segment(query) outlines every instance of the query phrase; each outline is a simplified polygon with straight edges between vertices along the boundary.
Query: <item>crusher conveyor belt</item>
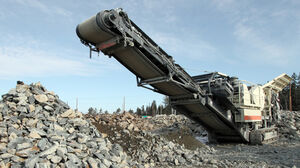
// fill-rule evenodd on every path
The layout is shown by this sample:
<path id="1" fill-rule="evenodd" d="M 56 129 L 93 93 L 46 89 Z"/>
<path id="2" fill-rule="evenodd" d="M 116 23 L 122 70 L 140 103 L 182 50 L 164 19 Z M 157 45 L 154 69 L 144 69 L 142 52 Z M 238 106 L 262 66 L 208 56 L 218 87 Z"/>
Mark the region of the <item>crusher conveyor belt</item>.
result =
<path id="1" fill-rule="evenodd" d="M 142 86 L 170 97 L 172 105 L 190 118 L 203 125 L 214 138 L 218 140 L 224 140 L 244 142 L 249 141 L 247 133 L 235 123 L 227 118 L 224 111 L 221 106 L 206 93 L 181 66 L 175 64 L 174 60 L 137 26 L 134 22 L 130 20 L 125 12 L 121 8 L 102 11 L 77 26 L 76 32 L 82 43 L 90 47 L 90 51 L 102 52 L 110 57 L 114 57 L 119 62 L 134 74 L 136 74 L 138 86 Z"/>

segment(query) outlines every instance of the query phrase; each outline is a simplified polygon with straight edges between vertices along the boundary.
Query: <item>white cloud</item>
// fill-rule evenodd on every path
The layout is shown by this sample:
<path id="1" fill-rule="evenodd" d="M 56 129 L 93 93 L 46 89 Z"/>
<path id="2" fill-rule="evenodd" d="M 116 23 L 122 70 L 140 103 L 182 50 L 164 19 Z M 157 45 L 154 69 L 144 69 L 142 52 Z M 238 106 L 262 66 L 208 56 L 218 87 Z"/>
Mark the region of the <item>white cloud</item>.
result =
<path id="1" fill-rule="evenodd" d="M 89 68 L 88 64 L 80 61 L 63 58 L 59 57 L 47 52 L 29 48 L 19 47 L 0 47 L 0 78 L 19 77 L 25 77 L 48 76 L 53 76 L 76 75 L 84 76 L 89 75 L 93 75 L 91 69 L 94 68 Z"/>
<path id="2" fill-rule="evenodd" d="M 215 5 L 219 12 L 223 13 L 225 17 L 232 25 L 234 38 L 236 39 L 236 44 L 234 46 L 236 52 L 237 58 L 241 62 L 245 61 L 262 65 L 266 65 L 286 67 L 295 60 L 296 49 L 293 45 L 300 44 L 300 39 L 295 38 L 297 27 L 300 23 L 299 10 L 294 10 L 293 8 L 287 7 L 287 4 L 283 5 L 270 4 L 269 6 L 257 6 L 256 2 L 227 0 L 224 1 L 220 0 L 213 0 L 213 5 Z M 294 37 L 288 37 L 292 35 Z"/>
<path id="3" fill-rule="evenodd" d="M 203 41 L 199 39 L 194 39 L 191 37 L 184 37 L 186 38 L 177 37 L 174 35 L 170 35 L 162 33 L 153 33 L 152 37 L 157 43 L 161 47 L 168 53 L 171 55 L 176 53 L 179 56 L 183 54 L 184 54 L 185 57 L 188 57 L 195 60 L 206 58 L 214 59 L 215 58 L 217 53 L 217 49 L 213 46 L 207 42 Z"/>
<path id="4" fill-rule="evenodd" d="M 22 36 L 18 34 L 13 35 L 11 34 L 3 35 L 3 39 L 0 40 L 0 78 L 6 79 L 12 77 L 37 77 L 60 76 L 74 75 L 75 76 L 92 76 L 101 74 L 104 71 L 109 71 L 119 69 L 119 66 L 112 61 L 105 57 L 101 57 L 100 61 L 96 59 L 88 59 L 88 49 L 86 53 L 78 53 L 78 50 L 74 51 L 73 49 L 63 48 L 58 48 L 54 50 L 48 48 L 49 44 L 35 39 L 29 36 Z M 84 55 L 87 57 L 78 57 Z"/>
<path id="5" fill-rule="evenodd" d="M 220 9 L 231 8 L 233 4 L 234 2 L 235 4 L 235 0 L 212 0 L 212 3 L 218 7 Z"/>
<path id="6" fill-rule="evenodd" d="M 242 23 L 240 23 L 236 25 L 234 34 L 238 40 L 247 46 L 247 51 L 248 49 L 249 53 L 244 53 L 244 56 L 245 54 L 247 60 L 252 60 L 260 64 L 264 64 L 283 65 L 287 65 L 289 62 L 288 56 L 289 53 L 283 48 L 270 40 L 264 39 L 264 37 L 260 35 L 259 31 L 257 31 L 254 29 Z"/>
<path id="7" fill-rule="evenodd" d="M 47 5 L 44 3 L 38 0 L 15 0 L 16 3 L 20 5 L 28 7 L 37 9 L 47 14 L 53 15 L 52 14 L 63 16 L 65 16 L 67 17 L 72 15 L 72 12 L 67 10 L 67 9 L 62 8 L 55 6 L 51 6 Z"/>

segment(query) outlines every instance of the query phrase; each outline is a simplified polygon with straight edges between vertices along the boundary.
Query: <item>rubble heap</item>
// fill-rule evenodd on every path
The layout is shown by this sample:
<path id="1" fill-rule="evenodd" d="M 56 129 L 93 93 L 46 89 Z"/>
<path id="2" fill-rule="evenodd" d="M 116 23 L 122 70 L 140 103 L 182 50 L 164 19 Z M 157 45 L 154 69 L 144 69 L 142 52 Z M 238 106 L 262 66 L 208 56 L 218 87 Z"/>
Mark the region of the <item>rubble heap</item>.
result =
<path id="1" fill-rule="evenodd" d="M 280 118 L 279 122 L 277 122 L 278 131 L 281 138 L 285 138 L 291 140 L 300 140 L 300 112 L 298 111 L 280 111 Z"/>
<path id="2" fill-rule="evenodd" d="M 174 140 L 166 137 L 167 134 L 162 134 L 152 133 L 164 127 L 174 125 L 174 121 L 171 125 L 171 121 L 167 124 L 163 124 L 153 125 L 160 122 L 160 119 L 146 118 L 142 118 L 137 115 L 129 113 L 123 113 L 121 114 L 101 114 L 94 116 L 86 115 L 86 117 L 90 118 L 101 133 L 106 136 L 111 142 L 120 144 L 134 162 L 140 163 L 146 167 L 167 166 L 197 166 L 210 163 L 208 161 L 204 163 L 203 161 L 205 157 L 214 153 L 214 149 L 198 141 L 194 138 L 193 142 L 189 141 L 189 143 L 193 144 L 193 148 L 191 149 L 186 148 L 184 144 L 181 144 Z M 174 139 L 178 139 L 182 138 L 186 131 L 182 131 L 182 134 L 174 134 Z M 175 121 L 181 122 L 183 117 L 173 115 L 175 116 L 170 116 Z M 185 118 L 184 120 L 190 121 Z"/>
<path id="3" fill-rule="evenodd" d="M 27 168 L 40 167 L 90 167 L 94 168 L 99 166 L 104 167 L 127 167 L 128 163 L 126 154 L 120 145 L 111 143 L 108 139 L 103 137 L 91 123 L 90 121 L 86 120 L 81 113 L 73 110 L 65 103 L 53 92 L 47 91 L 40 83 L 27 85 L 22 82 L 18 82 L 16 88 L 12 89 L 6 94 L 1 97 L 3 98 L 0 102 L 0 168 L 11 167 L 29 167 Z"/>
<path id="4" fill-rule="evenodd" d="M 151 118 L 151 120 L 156 126 L 161 127 L 166 127 L 171 126 L 176 123 L 186 125 L 190 125 L 188 124 L 194 123 L 194 122 L 183 115 L 176 115 L 173 114 L 169 115 L 157 115 Z"/>
<path id="5" fill-rule="evenodd" d="M 171 114 L 173 115 L 157 115 L 151 118 L 150 120 L 153 125 L 155 125 L 156 128 L 163 128 L 176 129 L 181 128 L 188 129 L 188 132 L 192 133 L 194 137 L 195 136 L 207 136 L 207 133 L 203 127 L 199 124 L 183 115 L 175 115 Z"/>
<path id="6" fill-rule="evenodd" d="M 118 126 L 122 128 L 125 128 L 130 131 L 150 130 L 154 129 L 154 125 L 147 120 L 146 120 L 135 114 L 134 114 L 127 112 L 125 113 L 118 114 L 114 115 L 110 114 L 88 115 L 88 114 L 85 116 L 94 122 L 96 122 L 100 124 L 108 125 L 112 127 Z"/>

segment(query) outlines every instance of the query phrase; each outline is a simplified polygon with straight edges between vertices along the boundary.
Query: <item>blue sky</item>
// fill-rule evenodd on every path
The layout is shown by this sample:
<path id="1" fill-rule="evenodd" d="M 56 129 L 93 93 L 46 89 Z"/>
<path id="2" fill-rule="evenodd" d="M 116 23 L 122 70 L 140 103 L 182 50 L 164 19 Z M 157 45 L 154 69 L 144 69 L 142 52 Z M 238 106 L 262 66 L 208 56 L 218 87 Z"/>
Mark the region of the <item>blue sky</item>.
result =
<path id="1" fill-rule="evenodd" d="M 85 113 L 90 106 L 113 111 L 122 105 L 123 97 L 126 96 L 126 109 L 135 108 L 142 105 L 147 105 L 154 100 L 161 104 L 163 96 L 145 89 L 136 87 L 135 76 L 113 59 L 108 58 L 102 54 L 98 57 L 94 54 L 93 60 L 88 58 L 89 49 L 81 44 L 75 32 L 76 25 L 102 10 L 121 7 L 128 13 L 129 17 L 183 67 L 192 75 L 202 74 L 206 71 L 219 71 L 232 76 L 236 76 L 240 79 L 262 84 L 283 73 L 299 72 L 300 54 L 300 0 L 264 0 L 260 1 L 244 0 L 138 0 L 91 1 L 67 0 L 63 1 L 13 0 L 8 1 L 0 0 L 0 95 L 4 94 L 11 88 L 15 87 L 17 80 L 22 80 L 27 83 L 40 82 L 49 90 L 54 91 L 65 101 L 75 108 L 76 96 L 79 100 L 79 109 Z"/>

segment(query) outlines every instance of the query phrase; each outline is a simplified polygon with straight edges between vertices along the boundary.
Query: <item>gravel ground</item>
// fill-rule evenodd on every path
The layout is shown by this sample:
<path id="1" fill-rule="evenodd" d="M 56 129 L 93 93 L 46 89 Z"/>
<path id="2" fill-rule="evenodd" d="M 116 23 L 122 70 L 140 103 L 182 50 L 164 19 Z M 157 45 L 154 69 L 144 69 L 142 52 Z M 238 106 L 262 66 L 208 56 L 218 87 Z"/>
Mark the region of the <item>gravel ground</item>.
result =
<path id="1" fill-rule="evenodd" d="M 127 124 L 131 123 L 135 126 L 139 123 L 144 123 L 143 127 L 139 125 L 137 130 L 146 130 L 151 134 L 159 135 L 167 140 L 185 147 L 185 148 L 193 151 L 197 148 L 205 147 L 202 151 L 208 149 L 212 152 L 201 152 L 194 157 L 194 162 L 187 164 L 181 164 L 177 165 L 168 163 L 164 165 L 157 164 L 149 167 L 176 167 L 180 168 L 189 167 L 210 167 L 214 168 L 223 167 L 246 167 L 244 168 L 253 167 L 253 168 L 260 167 L 270 168 L 289 167 L 300 167 L 300 142 L 298 137 L 299 131 L 297 131 L 299 127 L 298 120 L 299 122 L 298 112 L 283 112 L 283 118 L 280 123 L 280 139 L 276 142 L 272 144 L 257 145 L 239 144 L 234 143 L 218 144 L 200 143 L 197 139 L 207 140 L 207 134 L 202 128 L 185 117 L 180 115 L 177 116 L 173 115 L 167 116 L 163 115 L 146 119 L 140 119 L 136 116 L 129 120 Z M 124 135 L 120 131 L 116 130 L 106 132 L 106 131 L 100 129 L 100 132 L 108 133 L 108 137 L 117 139 L 109 139 L 114 143 L 118 143 L 122 144 L 124 149 L 128 152 L 126 146 L 125 141 L 131 143 L 131 145 L 137 143 L 138 145 L 140 141 L 136 141 L 136 133 L 130 135 L 129 138 L 116 138 L 115 133 L 119 132 L 120 135 Z M 108 131 L 113 127 L 106 125 Z M 107 118 L 116 118 L 116 116 L 107 116 Z M 123 128 L 118 129 L 120 130 L 127 128 L 126 124 Z M 138 146 L 135 151 L 141 151 Z M 149 131 L 149 123 L 153 124 L 152 125 Z M 149 136 L 147 141 L 151 141 L 151 137 Z M 104 124 L 101 128 L 106 128 Z M 115 121 L 111 123 L 120 123 Z M 171 158 L 176 157 L 174 154 Z M 156 157 L 160 157 L 159 153 Z M 122 121 L 125 119 L 119 120 L 116 121 Z"/>
<path id="2" fill-rule="evenodd" d="M 219 160 L 228 160 L 232 162 L 246 162 L 246 161 L 250 163 L 254 162 L 267 163 L 266 167 L 294 167 L 292 166 L 300 167 L 300 142 L 298 141 L 290 142 L 279 140 L 280 141 L 272 144 L 257 145 L 257 146 L 242 144 L 223 144 L 211 145 L 216 151 L 213 157 Z M 246 164 L 250 166 L 252 164 Z"/>

